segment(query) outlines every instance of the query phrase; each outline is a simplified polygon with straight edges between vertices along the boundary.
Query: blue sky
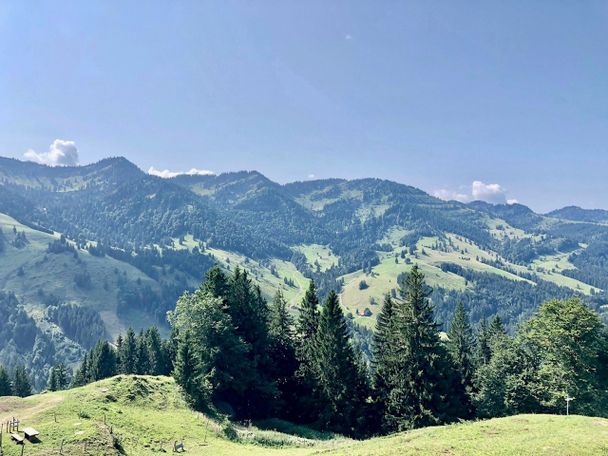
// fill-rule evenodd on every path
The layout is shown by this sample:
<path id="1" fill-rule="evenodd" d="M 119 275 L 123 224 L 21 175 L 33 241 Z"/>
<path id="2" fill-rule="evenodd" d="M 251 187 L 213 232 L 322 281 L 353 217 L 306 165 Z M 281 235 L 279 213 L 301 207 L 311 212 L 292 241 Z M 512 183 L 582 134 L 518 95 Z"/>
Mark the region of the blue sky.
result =
<path id="1" fill-rule="evenodd" d="M 187 171 L 194 168 L 219 172 L 255 168 L 278 182 L 330 177 L 382 177 L 413 185 L 443 197 L 497 201 L 515 199 L 541 212 L 569 204 L 608 209 L 608 3 L 587 1 L 348 1 L 201 1 L 152 2 L 0 2 L 0 155 L 46 161 L 77 154 L 81 164 L 122 154 L 144 169 Z"/>

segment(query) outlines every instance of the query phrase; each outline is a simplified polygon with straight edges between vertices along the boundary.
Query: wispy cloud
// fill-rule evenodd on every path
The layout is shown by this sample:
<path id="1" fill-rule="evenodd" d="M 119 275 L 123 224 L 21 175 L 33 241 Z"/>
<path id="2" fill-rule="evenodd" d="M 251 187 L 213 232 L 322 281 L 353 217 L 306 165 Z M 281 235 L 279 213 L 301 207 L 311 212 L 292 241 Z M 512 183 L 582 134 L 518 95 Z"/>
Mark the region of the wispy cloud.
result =
<path id="1" fill-rule="evenodd" d="M 156 176 L 167 179 L 175 177 L 181 175 L 188 175 L 192 176 L 197 175 L 215 175 L 214 171 L 206 170 L 202 169 L 192 168 L 188 171 L 172 171 L 167 169 L 163 170 L 156 169 L 155 167 L 150 167 L 148 170 L 148 174 Z"/>
<path id="2" fill-rule="evenodd" d="M 310 179 L 315 179 L 316 175 L 312 173 L 310 174 L 308 174 L 307 178 Z"/>
<path id="3" fill-rule="evenodd" d="M 508 199 L 507 196 L 507 190 L 499 184 L 495 183 L 486 184 L 482 181 L 476 180 L 471 185 L 470 192 L 459 191 L 455 191 L 447 189 L 439 189 L 433 192 L 433 195 L 438 198 L 445 200 L 454 200 L 466 203 L 477 200 L 495 204 L 514 204 L 518 202 L 517 200 L 512 198 Z"/>
<path id="4" fill-rule="evenodd" d="M 30 161 L 51 166 L 74 166 L 79 164 L 79 156 L 77 148 L 74 141 L 58 139 L 55 139 L 49 147 L 48 152 L 37 152 L 32 149 L 30 149 L 24 153 L 24 158 Z"/>
<path id="5" fill-rule="evenodd" d="M 344 37 L 345 40 L 349 41 L 353 39 L 353 36 L 350 34 L 345 34 Z"/>

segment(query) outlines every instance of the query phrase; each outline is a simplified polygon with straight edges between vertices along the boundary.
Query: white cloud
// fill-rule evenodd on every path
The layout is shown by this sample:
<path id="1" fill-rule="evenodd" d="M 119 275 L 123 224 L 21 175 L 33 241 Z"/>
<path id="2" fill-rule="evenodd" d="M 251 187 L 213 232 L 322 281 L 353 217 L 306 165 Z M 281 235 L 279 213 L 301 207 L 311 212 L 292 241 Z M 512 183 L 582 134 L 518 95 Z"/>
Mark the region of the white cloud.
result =
<path id="1" fill-rule="evenodd" d="M 461 191 L 454 191 L 446 189 L 440 189 L 433 192 L 433 196 L 445 200 L 454 200 L 466 203 L 478 200 L 494 204 L 514 204 L 518 202 L 516 199 L 507 199 L 507 189 L 496 183 L 487 184 L 476 179 L 471 185 L 470 193 Z"/>
<path id="2" fill-rule="evenodd" d="M 24 158 L 30 161 L 51 166 L 74 166 L 79 164 L 79 156 L 77 148 L 74 141 L 56 139 L 50 146 L 48 152 L 41 152 L 39 153 L 31 149 L 30 149 L 24 153 Z"/>
<path id="3" fill-rule="evenodd" d="M 315 179 L 316 175 L 315 177 L 315 174 L 312 173 L 308 175 L 307 178 L 310 179 Z"/>
<path id="4" fill-rule="evenodd" d="M 519 201 L 516 199 L 507 199 L 507 203 L 508 205 L 519 204 Z"/>
<path id="5" fill-rule="evenodd" d="M 344 39 L 348 41 L 348 40 L 352 40 L 353 38 L 353 36 L 349 34 L 345 34 Z"/>
<path id="6" fill-rule="evenodd" d="M 498 184 L 486 184 L 481 181 L 474 181 L 472 184 L 472 194 L 473 200 L 479 200 L 495 204 L 502 204 L 506 203 L 506 193 L 505 189 Z"/>
<path id="7" fill-rule="evenodd" d="M 184 172 L 180 171 L 172 171 L 167 169 L 163 170 L 159 170 L 151 166 L 148 170 L 148 174 L 156 176 L 167 179 L 175 177 L 181 175 L 187 175 L 191 176 L 198 175 L 215 175 L 214 171 L 206 170 L 202 169 L 192 168 L 188 171 Z"/>

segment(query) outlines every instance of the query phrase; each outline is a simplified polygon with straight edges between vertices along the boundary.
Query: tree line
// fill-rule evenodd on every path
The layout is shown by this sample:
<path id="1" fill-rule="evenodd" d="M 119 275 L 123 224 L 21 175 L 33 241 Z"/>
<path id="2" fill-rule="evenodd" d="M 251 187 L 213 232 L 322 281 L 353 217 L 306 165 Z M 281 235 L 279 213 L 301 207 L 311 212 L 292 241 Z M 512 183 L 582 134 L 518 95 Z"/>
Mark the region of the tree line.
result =
<path id="1" fill-rule="evenodd" d="M 395 295 L 386 295 L 373 337 L 371 360 L 367 361 L 354 341 L 337 294 L 331 291 L 321 304 L 312 281 L 295 316 L 291 314 L 280 290 L 269 305 L 245 271 L 237 269 L 229 275 L 214 266 L 197 291 L 184 293 L 169 316 L 171 336 L 163 341 L 155 327 L 137 335 L 131 329 L 114 344 L 101 341 L 88 353 L 71 382 L 76 386 L 118 374 L 173 375 L 192 408 L 208 412 L 227 414 L 238 420 L 275 417 L 360 438 L 464 419 L 485 418 L 522 413 L 564 413 L 566 396 L 575 397 L 571 410 L 581 414 L 608 416 L 608 334 L 597 313 L 576 299 L 547 301 L 510 336 L 499 317 L 482 321 L 475 330 L 470 323 L 465 305 L 457 303 L 447 334 L 440 333 L 428 287 L 417 265 L 413 267 Z M 57 389 L 63 373 L 53 370 L 50 377 Z"/>

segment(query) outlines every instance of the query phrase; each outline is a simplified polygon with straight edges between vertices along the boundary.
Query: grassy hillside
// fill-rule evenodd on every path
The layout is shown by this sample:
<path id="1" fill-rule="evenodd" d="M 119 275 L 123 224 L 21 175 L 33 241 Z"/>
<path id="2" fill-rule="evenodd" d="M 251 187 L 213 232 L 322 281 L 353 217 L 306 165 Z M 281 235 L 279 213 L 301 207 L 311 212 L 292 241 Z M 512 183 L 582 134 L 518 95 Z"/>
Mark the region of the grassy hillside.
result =
<path id="1" fill-rule="evenodd" d="M 135 377 L 119 376 L 73 390 L 42 394 L 23 399 L 8 397 L 0 398 L 0 422 L 14 416 L 21 420 L 22 425 L 36 428 L 41 434 L 39 443 L 26 443 L 26 455 L 56 455 L 60 446 L 64 441 L 64 454 L 83 454 L 86 445 L 88 455 L 120 455 L 141 456 L 171 451 L 174 440 L 184 441 L 188 455 L 230 455 L 234 454 L 269 455 L 377 455 L 582 455 L 605 454 L 608 450 L 608 420 L 582 416 L 522 415 L 513 417 L 424 429 L 358 442 L 278 422 L 262 423 L 257 426 L 236 426 L 214 420 L 188 409 L 171 379 L 164 377 Z M 21 449 L 4 437 L 4 451 L 7 456 L 19 455 Z M 277 427 L 290 433 L 272 430 Z"/>
<path id="2" fill-rule="evenodd" d="M 39 324 L 45 325 L 43 318 L 46 298 L 53 294 L 62 302 L 88 306 L 99 312 L 110 335 L 114 337 L 131 325 L 144 328 L 154 323 L 143 312 L 135 312 L 126 319 L 116 316 L 117 299 L 116 290 L 119 277 L 133 282 L 138 281 L 157 289 L 156 282 L 135 267 L 107 256 L 103 257 L 96 257 L 83 250 L 78 250 L 78 259 L 68 252 L 56 254 L 47 253 L 48 244 L 60 238 L 58 234 L 51 235 L 21 224 L 14 219 L 4 214 L 0 214 L 0 227 L 9 241 L 13 238 L 13 229 L 25 233 L 28 243 L 19 248 L 7 243 L 6 250 L 0 254 L 0 289 L 13 291 Z M 84 289 L 77 287 L 74 278 L 76 273 L 88 271 L 92 280 L 91 287 Z"/>

